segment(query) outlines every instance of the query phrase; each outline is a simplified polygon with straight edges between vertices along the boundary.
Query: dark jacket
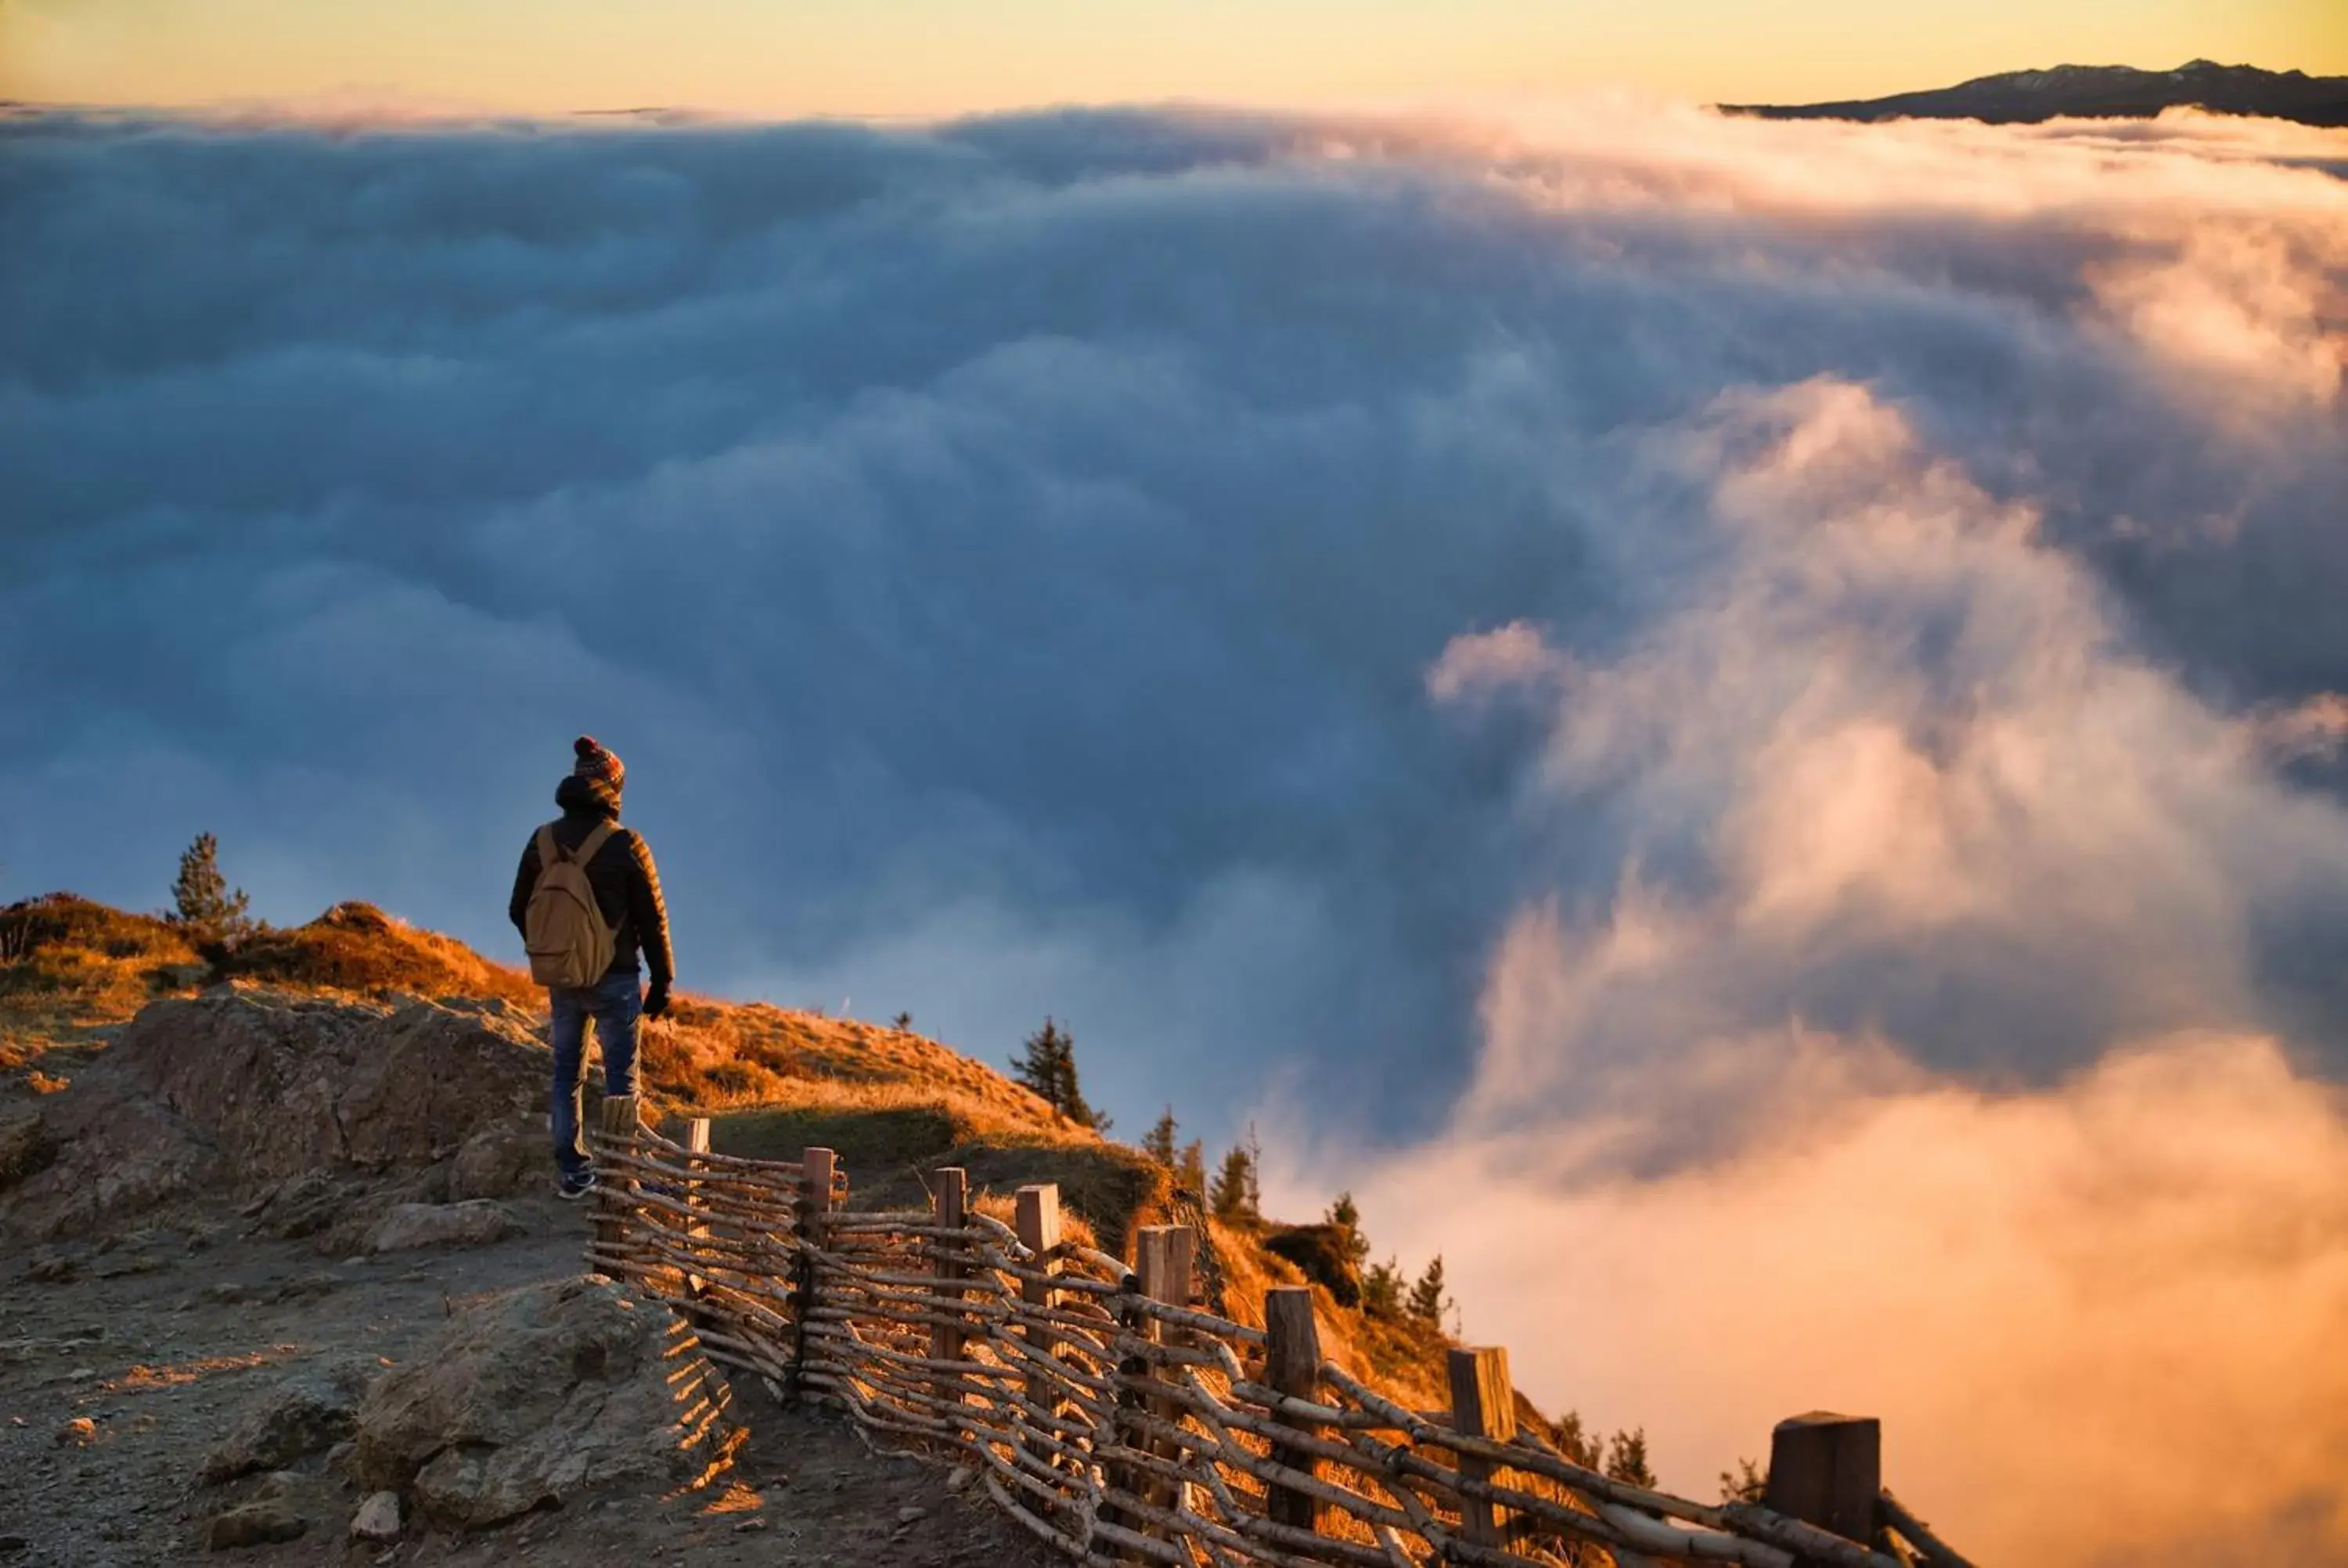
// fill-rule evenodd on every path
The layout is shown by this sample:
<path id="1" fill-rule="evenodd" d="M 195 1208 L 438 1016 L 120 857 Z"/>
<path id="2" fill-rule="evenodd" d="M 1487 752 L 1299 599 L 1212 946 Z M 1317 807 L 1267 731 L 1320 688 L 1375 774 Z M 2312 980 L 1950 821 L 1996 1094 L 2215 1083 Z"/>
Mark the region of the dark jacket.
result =
<path id="1" fill-rule="evenodd" d="M 615 824 L 615 829 L 587 866 L 587 876 L 604 920 L 613 932 L 613 959 L 606 975 L 637 972 L 640 948 L 653 984 L 666 988 L 674 979 L 674 963 L 669 927 L 658 876 L 650 850 L 642 836 Z M 576 848 L 603 821 L 615 819 L 617 813 L 575 778 L 565 777 L 555 797 L 564 815 L 551 825 L 556 843 L 566 850 Z M 524 929 L 527 907 L 541 869 L 535 829 L 523 849 L 510 904 L 510 917 L 518 930 Z"/>

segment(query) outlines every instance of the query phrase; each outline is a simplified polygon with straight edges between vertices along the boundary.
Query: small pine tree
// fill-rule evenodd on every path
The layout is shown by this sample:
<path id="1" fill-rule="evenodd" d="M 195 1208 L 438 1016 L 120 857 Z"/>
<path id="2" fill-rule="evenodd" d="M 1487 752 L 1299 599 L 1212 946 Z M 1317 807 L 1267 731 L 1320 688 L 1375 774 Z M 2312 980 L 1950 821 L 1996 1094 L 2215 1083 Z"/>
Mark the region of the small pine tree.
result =
<path id="1" fill-rule="evenodd" d="M 1144 1138 L 1142 1144 L 1143 1151 L 1157 1163 L 1170 1169 L 1176 1166 L 1178 1125 L 1169 1103 Z"/>
<path id="2" fill-rule="evenodd" d="M 1106 1132 L 1111 1125 L 1111 1118 L 1090 1106 L 1081 1093 L 1071 1034 L 1048 1017 L 1040 1030 L 1025 1042 L 1023 1052 L 1012 1061 L 1014 1080 L 1036 1093 L 1059 1115 L 1081 1126 Z"/>
<path id="3" fill-rule="evenodd" d="M 1430 1262 L 1423 1273 L 1411 1287 L 1407 1302 L 1407 1309 L 1411 1316 L 1431 1324 L 1440 1325 L 1447 1303 L 1443 1261 L 1439 1253 Z"/>
<path id="4" fill-rule="evenodd" d="M 1183 1147 L 1176 1167 L 1178 1187 L 1203 1200 L 1208 1187 L 1201 1141 L 1193 1140 Z"/>
<path id="5" fill-rule="evenodd" d="M 1343 1232 L 1344 1253 L 1349 1262 L 1358 1270 L 1369 1254 L 1369 1242 L 1361 1230 L 1359 1210 L 1350 1191 L 1340 1193 L 1327 1212 L 1325 1222 Z"/>
<path id="6" fill-rule="evenodd" d="M 1362 1308 L 1371 1317 L 1390 1321 L 1400 1317 L 1403 1310 L 1403 1283 L 1396 1261 L 1391 1258 L 1385 1262 L 1371 1265 L 1364 1273 L 1362 1282 Z"/>
<path id="7" fill-rule="evenodd" d="M 1650 1466 L 1643 1427 L 1617 1432 L 1609 1440 L 1603 1471 L 1610 1478 L 1653 1491 L 1659 1484 Z"/>
<path id="8" fill-rule="evenodd" d="M 200 834 L 180 858 L 179 872 L 173 886 L 174 920 L 200 938 L 235 944 L 252 931 L 248 896 L 242 888 L 231 893 L 217 863 L 217 838 L 209 833 Z"/>
<path id="9" fill-rule="evenodd" d="M 1753 1459 L 1738 1458 L 1735 1471 L 1723 1471 L 1719 1477 L 1722 1503 L 1761 1503 L 1766 1496 L 1767 1477 Z"/>
<path id="10" fill-rule="evenodd" d="M 1554 1445 L 1568 1460 L 1587 1469 L 1598 1470 L 1602 1462 L 1601 1444 L 1587 1433 L 1578 1410 L 1568 1409 L 1555 1424 Z"/>
<path id="11" fill-rule="evenodd" d="M 1236 1145 L 1227 1153 L 1215 1177 L 1210 1197 L 1210 1206 L 1214 1217 L 1229 1225 L 1251 1225 L 1259 1215 L 1250 1153 L 1245 1145 Z"/>

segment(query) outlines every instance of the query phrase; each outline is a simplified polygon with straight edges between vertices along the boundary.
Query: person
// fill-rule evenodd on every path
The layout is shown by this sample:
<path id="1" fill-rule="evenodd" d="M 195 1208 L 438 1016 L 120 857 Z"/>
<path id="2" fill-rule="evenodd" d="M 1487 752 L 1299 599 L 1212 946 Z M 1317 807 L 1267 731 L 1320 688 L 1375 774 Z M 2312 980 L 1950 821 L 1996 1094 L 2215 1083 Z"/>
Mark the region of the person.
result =
<path id="1" fill-rule="evenodd" d="M 574 742 L 575 765 L 554 792 L 562 817 L 532 834 L 521 855 L 510 905 L 510 918 L 528 938 L 527 915 L 541 873 L 541 835 L 550 835 L 561 856 L 568 858 L 610 825 L 582 866 L 598 913 L 610 934 L 612 958 L 599 981 L 549 988 L 552 1052 L 551 1130 L 560 1197 L 574 1200 L 594 1190 L 595 1175 L 582 1136 L 582 1092 L 585 1075 L 585 1031 L 591 1017 L 595 1023 L 608 1095 L 634 1094 L 640 1016 L 657 1019 L 668 1009 L 675 964 L 665 907 L 654 858 L 642 835 L 618 825 L 625 770 L 619 757 L 588 735 Z M 651 972 L 649 988 L 639 997 L 639 955 Z"/>

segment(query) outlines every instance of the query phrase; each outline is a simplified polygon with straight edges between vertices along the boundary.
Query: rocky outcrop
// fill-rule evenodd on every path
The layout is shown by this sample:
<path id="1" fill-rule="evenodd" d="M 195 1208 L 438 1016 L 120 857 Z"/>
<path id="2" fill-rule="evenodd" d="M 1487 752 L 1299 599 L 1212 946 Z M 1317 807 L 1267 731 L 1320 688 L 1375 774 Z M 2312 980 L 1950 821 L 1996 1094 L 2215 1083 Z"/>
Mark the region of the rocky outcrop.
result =
<path id="1" fill-rule="evenodd" d="M 490 1245 L 521 1233 L 524 1227 L 512 1211 L 491 1200 L 481 1199 L 452 1204 L 402 1204 L 391 1209 L 368 1233 L 365 1250 L 376 1255 L 438 1246 Z"/>
<path id="2" fill-rule="evenodd" d="M 4 1190 L 46 1168 L 54 1159 L 57 1152 L 55 1132 L 36 1111 L 0 1122 L 0 1190 Z"/>
<path id="3" fill-rule="evenodd" d="M 281 1381 L 246 1406 L 227 1435 L 207 1456 L 201 1478 L 215 1483 L 255 1471 L 280 1470 L 308 1455 L 323 1452 L 352 1434 L 367 1368 L 352 1362 L 304 1372 Z"/>
<path id="4" fill-rule="evenodd" d="M 447 1529 L 478 1528 L 616 1485 L 650 1486 L 663 1491 L 702 1485 L 726 1468 L 740 1434 L 727 1414 L 731 1396 L 722 1378 L 704 1360 L 690 1329 L 666 1307 L 606 1278 L 585 1276 L 510 1291 L 481 1300 L 459 1313 L 431 1346 L 376 1382 L 360 1410 L 348 1471 L 362 1488 L 403 1491 L 421 1520 Z"/>
<path id="5" fill-rule="evenodd" d="M 36 1242 L 91 1228 L 201 1190 L 243 1193 L 320 1173 L 377 1173 L 449 1163 L 483 1133 L 498 1135 L 473 1156 L 474 1184 L 486 1187 L 520 1167 L 517 1149 L 545 1099 L 547 1056 L 516 1018 L 411 999 L 396 1004 L 309 999 L 221 987 L 201 997 L 151 1002 L 69 1090 L 41 1103 L 37 1126 L 13 1129 L 10 1141 L 43 1151 L 40 1165 L 0 1197 L 0 1232 Z"/>
<path id="6" fill-rule="evenodd" d="M 294 1472 L 277 1471 L 266 1476 L 250 1497 L 230 1505 L 212 1517 L 204 1530 L 204 1543 L 209 1551 L 222 1551 L 291 1542 L 306 1533 L 319 1501 L 317 1482 Z"/>
<path id="7" fill-rule="evenodd" d="M 223 989 L 194 999 L 159 1001 L 141 1010 L 108 1053 L 112 1064 L 214 1141 L 242 1181 L 264 1181 L 340 1165 L 376 1170 L 427 1163 L 454 1154 L 475 1132 L 504 1122 L 545 1099 L 546 1060 L 525 1037 L 483 1018 L 418 1000 L 396 1008 L 283 998 Z"/>
<path id="8" fill-rule="evenodd" d="M 551 1180 L 552 1165 L 545 1118 L 541 1115 L 478 1132 L 456 1154 L 448 1174 L 448 1196 L 454 1201 L 503 1197 Z"/>
<path id="9" fill-rule="evenodd" d="M 53 1143 L 53 1156 L 43 1168 L 0 1197 L 0 1231 L 32 1242 L 89 1235 L 120 1216 L 134 1215 L 221 1182 L 222 1165 L 216 1150 L 159 1102 L 108 1082 L 102 1069 L 79 1074 L 71 1091 L 46 1099 L 39 1112 L 45 1134 Z"/>

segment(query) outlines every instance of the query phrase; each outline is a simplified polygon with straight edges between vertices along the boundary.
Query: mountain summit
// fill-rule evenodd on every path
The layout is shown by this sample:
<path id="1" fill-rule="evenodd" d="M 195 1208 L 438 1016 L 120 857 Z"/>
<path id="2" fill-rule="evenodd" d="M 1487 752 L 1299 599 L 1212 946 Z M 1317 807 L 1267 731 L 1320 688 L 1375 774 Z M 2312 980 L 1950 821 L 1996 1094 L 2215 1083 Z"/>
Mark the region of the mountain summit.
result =
<path id="1" fill-rule="evenodd" d="M 1869 121 L 1900 118 L 1972 118 L 1990 123 L 2034 123 L 2058 118 L 2151 118 L 2170 108 L 2193 107 L 2219 113 L 2281 118 L 2315 126 L 2348 126 L 2348 77 L 2311 77 L 2296 69 L 2281 73 L 2198 59 L 2169 71 L 2151 71 L 2125 67 L 2061 66 L 1982 77 L 1948 87 L 1874 98 L 1800 105 L 1721 105 L 1725 112 L 1775 118 L 1826 118 Z"/>

